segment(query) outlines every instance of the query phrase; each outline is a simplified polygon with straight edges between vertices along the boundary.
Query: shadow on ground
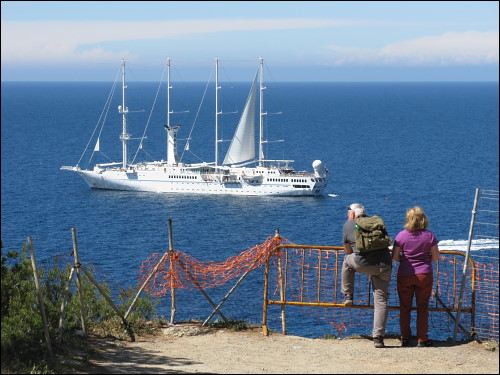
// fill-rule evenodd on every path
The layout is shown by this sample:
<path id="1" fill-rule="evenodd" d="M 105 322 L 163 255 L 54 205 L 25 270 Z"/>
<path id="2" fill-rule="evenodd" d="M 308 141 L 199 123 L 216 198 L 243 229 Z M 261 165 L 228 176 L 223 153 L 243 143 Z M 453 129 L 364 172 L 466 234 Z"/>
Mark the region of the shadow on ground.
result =
<path id="1" fill-rule="evenodd" d="M 122 374 L 173 373 L 191 373 L 192 371 L 186 371 L 175 368 L 199 364 L 201 363 L 187 358 L 175 358 L 164 355 L 161 351 L 147 350 L 137 347 L 128 347 L 123 343 L 116 340 L 91 338 L 89 342 L 91 349 L 85 365 L 82 365 L 80 373 L 97 374 Z M 166 365 L 169 369 L 165 368 Z"/>

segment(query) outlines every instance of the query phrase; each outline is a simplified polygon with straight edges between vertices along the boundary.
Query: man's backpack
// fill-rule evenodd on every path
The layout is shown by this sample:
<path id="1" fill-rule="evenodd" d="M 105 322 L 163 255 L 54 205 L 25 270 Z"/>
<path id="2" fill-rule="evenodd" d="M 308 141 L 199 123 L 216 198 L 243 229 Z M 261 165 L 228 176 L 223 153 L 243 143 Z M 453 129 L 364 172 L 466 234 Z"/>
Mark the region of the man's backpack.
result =
<path id="1" fill-rule="evenodd" d="M 356 248 L 361 252 L 368 252 L 388 248 L 393 240 L 387 233 L 385 224 L 382 218 L 375 216 L 370 217 L 365 216 L 356 218 L 355 232 Z"/>

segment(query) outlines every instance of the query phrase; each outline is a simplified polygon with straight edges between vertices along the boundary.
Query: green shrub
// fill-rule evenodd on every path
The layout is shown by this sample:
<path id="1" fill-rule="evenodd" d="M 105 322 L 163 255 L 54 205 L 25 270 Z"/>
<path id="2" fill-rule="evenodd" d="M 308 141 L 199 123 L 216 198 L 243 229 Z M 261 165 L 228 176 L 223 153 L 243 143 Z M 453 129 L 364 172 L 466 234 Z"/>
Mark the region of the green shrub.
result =
<path id="1" fill-rule="evenodd" d="M 209 323 L 208 326 L 214 328 L 224 328 L 229 329 L 235 331 L 240 331 L 247 330 L 248 326 L 247 321 L 229 318 L 228 317 L 227 322 L 221 319 L 219 319 L 212 323 Z"/>
<path id="2" fill-rule="evenodd" d="M 33 271 L 30 258 L 27 254 L 27 248 L 24 244 L 21 252 L 11 251 L 4 255 L 2 245 L 1 268 L 1 341 L 2 372 L 27 372 L 48 372 L 46 363 L 50 364 L 37 292 L 35 288 Z M 63 330 L 60 339 L 66 344 L 72 341 L 75 330 L 82 330 L 80 297 L 75 286 L 76 274 L 72 277 L 71 286 L 66 293 L 69 276 L 72 268 L 71 263 L 62 268 L 57 264 L 49 268 L 45 266 L 38 267 L 38 274 L 52 347 L 55 351 L 64 349 L 67 344 L 57 348 L 58 329 L 62 303 L 66 294 L 67 304 L 65 308 Z M 88 332 L 100 336 L 112 336 L 121 339 L 127 338 L 128 334 L 122 321 L 90 280 L 80 271 L 82 295 Z M 137 300 L 136 306 L 128 318 L 129 325 L 136 334 L 149 333 L 163 322 L 155 316 L 158 302 L 144 296 Z M 133 289 L 120 290 L 118 308 L 124 315 L 135 295 Z M 109 286 L 105 283 L 99 284 L 107 295 L 111 295 Z M 93 276 L 92 266 L 85 269 Z"/>

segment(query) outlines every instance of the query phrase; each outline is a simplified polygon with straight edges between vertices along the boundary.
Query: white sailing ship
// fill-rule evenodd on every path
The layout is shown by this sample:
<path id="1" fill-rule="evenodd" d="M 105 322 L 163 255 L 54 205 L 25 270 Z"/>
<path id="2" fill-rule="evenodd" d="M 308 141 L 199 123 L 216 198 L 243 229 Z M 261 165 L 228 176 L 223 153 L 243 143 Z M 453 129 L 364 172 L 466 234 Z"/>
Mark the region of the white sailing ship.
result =
<path id="1" fill-rule="evenodd" d="M 192 164 L 180 162 L 177 151 L 177 133 L 180 126 L 170 126 L 170 58 L 167 64 L 168 71 L 167 120 L 167 160 L 149 162 L 129 163 L 127 159 L 128 148 L 127 142 L 131 139 L 127 131 L 127 115 L 129 111 L 125 104 L 125 60 L 121 63 L 122 86 L 122 105 L 117 108 L 122 117 L 122 133 L 120 137 L 122 144 L 122 162 L 96 164 L 92 170 L 80 168 L 79 163 L 75 166 L 64 166 L 60 169 L 77 172 L 91 188 L 104 189 L 169 193 L 261 196 L 320 196 L 327 186 L 326 169 L 320 159 L 312 162 L 313 172 L 296 171 L 290 164 L 294 160 L 269 160 L 265 158 L 263 145 L 267 142 L 263 137 L 263 117 L 268 113 L 263 111 L 264 76 L 263 59 L 261 58 L 246 104 L 224 160 L 220 163 L 218 159 L 218 97 L 218 59 L 216 59 L 216 72 L 215 161 Z M 255 122 L 257 102 L 257 89 L 259 85 L 259 135 L 258 150 L 256 150 L 255 133 Z M 94 150 L 99 151 L 99 137 Z"/>

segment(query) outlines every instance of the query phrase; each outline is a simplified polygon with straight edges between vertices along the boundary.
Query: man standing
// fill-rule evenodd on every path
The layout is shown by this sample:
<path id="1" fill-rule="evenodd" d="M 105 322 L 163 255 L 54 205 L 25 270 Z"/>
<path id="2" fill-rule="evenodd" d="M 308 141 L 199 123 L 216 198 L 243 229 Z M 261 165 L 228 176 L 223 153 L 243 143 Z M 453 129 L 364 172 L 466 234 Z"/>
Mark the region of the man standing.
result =
<path id="1" fill-rule="evenodd" d="M 383 342 L 388 315 L 387 305 L 389 285 L 391 277 L 392 261 L 389 248 L 366 252 L 361 252 L 356 247 L 356 237 L 355 233 L 356 219 L 359 217 L 367 216 L 364 208 L 360 203 L 354 203 L 349 205 L 347 213 L 348 219 L 343 228 L 343 241 L 345 254 L 342 270 L 342 291 L 345 296 L 344 305 L 353 305 L 355 273 L 358 272 L 369 275 L 372 285 L 374 300 L 374 322 L 372 335 L 375 348 L 385 348 L 384 342 Z"/>

